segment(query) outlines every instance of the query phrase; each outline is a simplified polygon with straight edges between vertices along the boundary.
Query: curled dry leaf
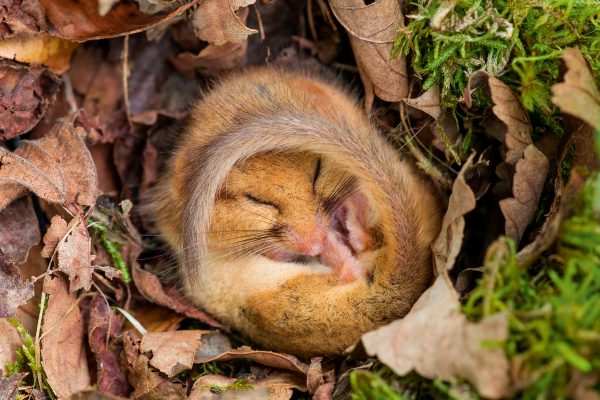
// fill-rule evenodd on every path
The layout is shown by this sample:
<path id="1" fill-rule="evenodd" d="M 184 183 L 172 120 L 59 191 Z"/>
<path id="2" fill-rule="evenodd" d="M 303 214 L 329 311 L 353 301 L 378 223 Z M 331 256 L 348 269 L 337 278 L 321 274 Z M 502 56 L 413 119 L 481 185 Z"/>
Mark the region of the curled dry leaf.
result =
<path id="1" fill-rule="evenodd" d="M 408 93 L 408 83 L 405 58 L 390 59 L 393 43 L 400 28 L 404 26 L 400 3 L 395 0 L 377 0 L 366 5 L 364 0 L 329 0 L 330 5 L 333 12 L 348 33 L 358 68 L 365 88 L 366 96 L 365 102 L 367 109 L 370 109 L 374 94 L 385 101 L 395 102 L 407 97 Z"/>
<path id="2" fill-rule="evenodd" d="M 93 268 L 91 264 L 91 240 L 85 223 L 80 217 L 76 217 L 69 223 L 69 232 L 65 238 L 58 243 L 57 250 L 57 269 L 65 273 L 69 279 L 70 292 L 74 292 L 80 289 L 87 291 L 91 289 Z"/>
<path id="3" fill-rule="evenodd" d="M 84 323 L 75 294 L 68 292 L 67 281 L 58 273 L 55 277 L 46 277 L 44 284 L 44 291 L 49 297 L 48 304 L 43 320 L 41 346 L 42 365 L 49 384 L 55 394 L 60 398 L 69 398 L 72 394 L 89 387 L 91 383 L 87 361 L 87 357 L 84 340 Z"/>
<path id="4" fill-rule="evenodd" d="M 11 317 L 20 305 L 25 304 L 28 300 L 34 296 L 34 288 L 32 280 L 22 284 L 19 274 L 13 269 L 5 263 L 4 256 L 0 248 L 0 318 Z"/>
<path id="5" fill-rule="evenodd" d="M 31 141 L 23 141 L 17 150 L 13 153 L 0 148 L 0 209 L 29 190 L 33 192 L 40 197 L 51 202 L 64 204 L 76 203 L 82 205 L 94 205 L 97 192 L 97 183 L 96 172 L 92 157 L 78 133 L 84 128 L 74 128 L 71 123 L 65 120 L 59 120 L 48 134 L 39 140 Z"/>
<path id="6" fill-rule="evenodd" d="M 54 215 L 51 219 L 49 228 L 43 238 L 44 247 L 41 252 L 42 258 L 47 258 L 51 257 L 55 250 L 60 240 L 67 234 L 68 228 L 67 222 L 59 215 Z"/>
<path id="7" fill-rule="evenodd" d="M 36 216 L 32 201 L 30 197 L 24 197 L 14 201 L 0 211 L 0 249 L 4 255 L 4 261 L 8 264 L 14 266 L 20 265 L 26 261 L 31 247 L 39 243 L 41 234 L 39 228 L 38 220 Z"/>
<path id="8" fill-rule="evenodd" d="M 218 72 L 240 67 L 246 64 L 246 56 L 247 42 L 241 42 L 239 43 L 228 43 L 221 46 L 209 45 L 202 50 L 199 54 L 195 55 L 189 52 L 183 52 L 171 58 L 172 64 L 181 72 L 189 76 L 194 69 L 201 68 L 214 72 Z"/>
<path id="9" fill-rule="evenodd" d="M 70 66 L 70 59 L 73 52 L 78 46 L 77 43 L 63 39 L 47 35 L 39 35 L 39 36 L 24 38 L 13 38 L 0 41 L 0 57 L 11 59 L 24 63 L 35 63 L 42 64 L 46 66 L 55 73 L 60 74 L 64 73 Z"/>
<path id="10" fill-rule="evenodd" d="M 499 203 L 500 208 L 505 218 L 505 229 L 506 235 L 512 238 L 518 243 L 522 237 L 525 230 L 535 215 L 549 169 L 549 162 L 545 155 L 532 144 L 529 144 L 524 151 L 523 158 L 517 161 L 516 166 L 516 170 L 513 180 L 512 189 L 514 197 L 501 200 Z"/>
<path id="11" fill-rule="evenodd" d="M 506 340 L 508 333 L 508 320 L 506 314 L 496 314 L 476 323 L 469 322 L 460 310 L 460 302 L 445 273 L 438 277 L 433 285 L 419 299 L 407 316 L 388 325 L 363 335 L 362 341 L 368 354 L 376 357 L 399 375 L 404 375 L 414 369 L 418 374 L 431 379 L 438 378 L 451 381 L 460 378 L 468 379 L 482 396 L 492 398 L 499 398 L 509 394 L 509 364 L 502 347 L 493 347 L 485 346 L 485 342 L 496 342 Z"/>
<path id="12" fill-rule="evenodd" d="M 247 346 L 241 346 L 243 347 L 228 351 L 216 356 L 210 355 L 200 355 L 195 359 L 195 363 L 204 363 L 216 361 L 220 362 L 240 358 L 244 358 L 253 360 L 258 363 L 275 368 L 288 370 L 299 374 L 306 375 L 308 371 L 309 366 L 299 360 L 295 357 L 287 354 L 279 353 L 268 351 L 253 350 Z"/>
<path id="13" fill-rule="evenodd" d="M 167 375 L 168 377 L 172 377 L 183 371 L 191 369 L 194 363 L 195 358 L 214 356 L 222 353 L 231 350 L 231 346 L 227 337 L 217 332 L 197 330 L 180 330 L 182 331 L 164 332 L 148 332 L 142 339 L 140 347 L 141 351 L 146 353 L 151 352 L 153 357 L 149 360 L 151 365 Z"/>
<path id="14" fill-rule="evenodd" d="M 17 397 L 19 383 L 22 379 L 26 377 L 27 373 L 16 373 L 7 378 L 3 377 L 0 377 L 0 399 L 13 399 Z"/>
<path id="15" fill-rule="evenodd" d="M 118 361 L 116 356 L 109 347 L 110 339 L 116 335 L 120 334 L 122 324 L 110 308 L 106 299 L 98 295 L 93 298 L 91 303 L 88 328 L 88 341 L 92 352 L 96 360 L 98 389 L 102 392 L 118 395 L 126 395 L 128 392 L 128 385 L 124 376 L 120 370 Z"/>
<path id="16" fill-rule="evenodd" d="M 140 353 L 140 342 L 136 335 L 130 331 L 123 332 L 124 352 L 124 359 L 128 373 L 128 381 L 134 387 L 134 391 L 130 394 L 130 398 L 135 399 L 153 400 L 176 399 L 186 399 L 186 394 L 185 388 L 180 384 L 167 379 L 154 369 L 150 367 L 148 358 L 142 353 Z"/>
<path id="17" fill-rule="evenodd" d="M 14 326 L 5 319 L 0 319 L 0 376 L 5 375 L 6 373 L 6 366 L 7 362 L 14 362 L 16 359 L 16 352 L 22 345 L 22 338 Z"/>
<path id="18" fill-rule="evenodd" d="M 47 25 L 44 11 L 41 6 L 38 0 L 3 0 L 0 9 L 0 40 L 6 39 L 12 36 L 25 36 L 34 35 L 41 31 L 47 30 Z"/>
<path id="19" fill-rule="evenodd" d="M 45 113 L 58 87 L 58 80 L 55 75 L 39 65 L 26 66 L 10 60 L 0 59 L 0 141 L 6 140 L 15 137 L 31 130 L 38 123 Z"/>
<path id="20" fill-rule="evenodd" d="M 302 379 L 296 375 L 288 373 L 277 372 L 260 379 L 248 379 L 244 382 L 252 387 L 239 390 L 231 389 L 227 389 L 225 393 L 226 397 L 217 391 L 211 390 L 214 387 L 227 388 L 235 384 L 239 379 L 227 377 L 219 375 L 206 375 L 198 379 L 194 384 L 188 400 L 203 400 L 227 398 L 232 399 L 263 400 L 286 400 L 291 398 L 293 393 L 293 389 L 297 389 L 301 391 L 305 391 L 306 387 Z"/>
<path id="21" fill-rule="evenodd" d="M 103 17 L 98 13 L 98 0 L 80 0 L 76 2 L 69 0 L 39 0 L 45 10 L 47 19 L 52 27 L 51 34 L 62 38 L 80 41 L 112 37 L 139 32 L 174 18 L 195 5 L 197 0 L 188 1 L 174 9 L 150 15 L 142 13 L 134 2 L 117 2 Z"/>
<path id="22" fill-rule="evenodd" d="M 229 43 L 239 43 L 245 41 L 249 35 L 258 33 L 257 30 L 248 28 L 245 24 L 248 14 L 248 10 L 247 6 L 256 2 L 254 0 L 213 0 L 204 0 L 199 5 L 192 18 L 195 33 L 197 37 L 210 43 L 219 46 Z"/>
<path id="23" fill-rule="evenodd" d="M 164 306 L 184 315 L 191 318 L 197 319 L 211 326 L 218 328 L 223 328 L 222 325 L 189 303 L 179 294 L 175 288 L 169 288 L 165 291 L 158 277 L 151 273 L 142 269 L 135 261 L 132 266 L 132 276 L 136 286 L 144 298 L 154 303 Z"/>
<path id="24" fill-rule="evenodd" d="M 550 100 L 564 112 L 574 116 L 586 122 L 597 130 L 600 130 L 600 93 L 597 88 L 589 66 L 585 59 L 579 50 L 575 48 L 566 48 L 563 53 L 563 59 L 567 67 L 567 71 L 564 76 L 564 82 L 556 84 L 552 88 L 553 98 Z"/>
<path id="25" fill-rule="evenodd" d="M 475 154 L 472 154 L 463 166 L 453 184 L 451 195 L 449 199 L 448 207 L 442 221 L 442 227 L 438 236 L 434 242 L 432 248 L 437 274 L 442 274 L 453 267 L 462 245 L 464 235 L 465 221 L 465 215 L 474 209 L 476 205 L 476 198 L 471 188 L 467 183 L 465 179 L 465 173 L 472 167 Z"/>

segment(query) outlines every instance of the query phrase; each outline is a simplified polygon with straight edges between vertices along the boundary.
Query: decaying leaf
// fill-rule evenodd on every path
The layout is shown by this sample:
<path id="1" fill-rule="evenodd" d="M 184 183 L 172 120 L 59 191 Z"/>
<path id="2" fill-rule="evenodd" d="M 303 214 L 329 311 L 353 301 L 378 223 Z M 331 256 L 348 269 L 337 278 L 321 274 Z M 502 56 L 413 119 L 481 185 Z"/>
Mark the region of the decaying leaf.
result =
<path id="1" fill-rule="evenodd" d="M 13 38 L 0 41 L 0 57 L 11 59 L 24 63 L 38 63 L 46 66 L 55 73 L 62 74 L 69 68 L 71 56 L 74 50 L 78 47 L 77 43 L 63 39 L 47 35 L 38 35 L 38 36 L 23 38 Z"/>
<path id="2" fill-rule="evenodd" d="M 29 190 L 33 192 L 40 197 L 54 203 L 76 203 L 82 205 L 94 205 L 97 192 L 97 183 L 96 172 L 92 157 L 78 133 L 83 128 L 74 128 L 70 122 L 64 120 L 59 120 L 48 134 L 39 140 L 29 141 L 24 141 L 14 153 L 0 148 L 0 209 L 4 208 L 8 203 L 24 194 Z"/>
<path id="3" fill-rule="evenodd" d="M 67 234 L 68 230 L 68 225 L 66 221 L 59 215 L 54 215 L 51 219 L 49 228 L 43 238 L 44 247 L 41 252 L 42 257 L 47 258 L 51 257 L 54 252 L 55 251 L 59 241 Z"/>
<path id="4" fill-rule="evenodd" d="M 33 282 L 29 281 L 22 283 L 19 275 L 16 270 L 13 269 L 5 263 L 4 256 L 0 248 L 0 318 L 11 317 L 19 306 L 26 303 L 28 300 L 34 296 L 34 291 Z"/>
<path id="5" fill-rule="evenodd" d="M 158 277 L 151 273 L 142 269 L 137 263 L 133 263 L 132 270 L 132 276 L 137 288 L 146 299 L 152 302 L 169 308 L 188 317 L 197 319 L 210 325 L 217 328 L 223 328 L 222 325 L 189 303 L 179 294 L 175 288 L 169 288 L 167 293 L 163 287 Z"/>
<path id="6" fill-rule="evenodd" d="M 249 35 L 258 33 L 257 30 L 248 28 L 245 23 L 248 14 L 248 10 L 247 6 L 255 3 L 255 0 L 226 0 L 225 3 L 221 0 L 205 0 L 200 3 L 192 18 L 195 34 L 201 39 L 218 46 L 228 43 L 238 43 L 246 40 Z"/>
<path id="7" fill-rule="evenodd" d="M 549 162 L 542 152 L 536 148 L 533 144 L 529 144 L 524 150 L 523 158 L 518 160 L 516 164 L 516 172 L 513 178 L 512 190 L 514 197 L 501 200 L 499 204 L 506 221 L 505 226 L 506 235 L 512 238 L 518 243 L 522 237 L 524 232 L 536 213 L 539 201 L 549 169 Z"/>
<path id="8" fill-rule="evenodd" d="M 80 0 L 76 2 L 69 0 L 39 0 L 45 11 L 47 19 L 52 27 L 52 34 L 61 38 L 79 41 L 112 37 L 139 32 L 174 18 L 196 4 L 196 0 L 186 2 L 174 9 L 150 15 L 140 11 L 136 3 L 120 1 L 113 6 L 105 15 L 101 16 L 98 11 L 99 4 L 97 0 Z"/>
<path id="9" fill-rule="evenodd" d="M 82 288 L 87 291 L 90 290 L 92 282 L 92 275 L 93 269 L 91 263 L 91 242 L 86 225 L 80 217 L 77 217 L 69 223 L 70 231 L 65 238 L 58 243 L 57 250 L 57 269 L 63 272 L 68 276 L 70 292 L 74 292 Z"/>
<path id="10" fill-rule="evenodd" d="M 567 67 L 567 71 L 564 76 L 564 82 L 556 84 L 552 88 L 553 98 L 550 100 L 564 112 L 572 115 L 586 122 L 596 129 L 600 131 L 600 93 L 597 88 L 589 66 L 585 59 L 579 50 L 575 48 L 566 48 L 563 53 L 563 58 Z"/>
<path id="11" fill-rule="evenodd" d="M 226 361 L 239 358 L 251 359 L 260 364 L 280 369 L 283 369 L 304 375 L 308 372 L 308 366 L 293 356 L 286 354 L 268 351 L 254 350 L 247 346 L 242 346 L 239 348 L 228 351 L 216 356 L 212 355 L 206 355 L 197 353 L 197 357 L 195 359 L 194 363 L 205 363 L 215 361 Z"/>
<path id="12" fill-rule="evenodd" d="M 302 379 L 293 374 L 277 372 L 260 379 L 247 379 L 243 381 L 244 388 L 237 390 L 233 388 L 241 380 L 218 375 L 206 375 L 200 378 L 196 381 L 188 398 L 190 400 L 200 400 L 219 399 L 223 398 L 232 399 L 263 400 L 286 400 L 291 398 L 293 393 L 292 389 L 297 389 L 305 392 L 306 387 Z"/>
<path id="13" fill-rule="evenodd" d="M 120 370 L 117 358 L 109 346 L 110 341 L 115 335 L 120 334 L 122 326 L 119 319 L 110 308 L 106 299 L 99 295 L 95 295 L 91 303 L 88 330 L 88 342 L 96 360 L 98 389 L 103 392 L 118 395 L 127 395 L 128 391 L 128 385 L 124 376 Z"/>
<path id="14" fill-rule="evenodd" d="M 471 168 L 473 164 L 474 154 L 469 157 L 463 166 L 453 184 L 452 190 L 447 209 L 442 222 L 442 227 L 438 236 L 434 242 L 432 248 L 436 269 L 440 275 L 453 267 L 462 245 L 464 233 L 465 221 L 464 216 L 475 208 L 476 202 L 476 198 L 471 188 L 467 183 L 465 179 L 465 172 Z"/>
<path id="15" fill-rule="evenodd" d="M 0 59 L 0 141 L 6 140 L 15 137 L 31 130 L 40 120 L 43 116 L 58 87 L 58 79 L 55 75 L 39 65 L 26 66 L 10 60 Z"/>
<path id="16" fill-rule="evenodd" d="M 399 2 L 395 0 L 377 0 L 366 5 L 364 0 L 330 0 L 329 3 L 334 14 L 349 34 L 352 47 L 366 93 L 365 105 L 369 110 L 373 99 L 373 94 L 386 101 L 396 102 L 408 96 L 408 83 L 405 58 L 390 59 L 392 46 L 399 29 L 404 26 L 402 13 Z"/>
<path id="17" fill-rule="evenodd" d="M 142 339 L 140 347 L 143 352 L 152 352 L 152 357 L 150 360 L 150 364 L 168 376 L 172 377 L 183 371 L 191 369 L 194 363 L 195 357 L 201 357 L 214 356 L 222 353 L 231 350 L 231 346 L 227 337 L 217 332 L 210 331 L 188 330 L 180 330 L 182 331 L 164 332 L 148 332 Z"/>
<path id="18" fill-rule="evenodd" d="M 49 384 L 56 395 L 60 398 L 68 398 L 72 394 L 91 386 L 91 381 L 87 361 L 87 357 L 84 339 L 84 321 L 78 306 L 78 301 L 74 293 L 69 293 L 66 279 L 59 274 L 53 277 L 46 277 L 44 284 L 44 292 L 49 296 L 47 308 L 45 312 L 42 329 L 41 349 L 42 363 Z"/>
<path id="19" fill-rule="evenodd" d="M 189 52 L 185 52 L 174 56 L 171 60 L 178 70 L 187 75 L 196 68 L 202 68 L 217 72 L 240 67 L 246 64 L 246 54 L 247 42 L 233 44 L 225 44 L 221 46 L 209 45 L 202 50 L 199 54 L 195 55 Z"/>
<path id="20" fill-rule="evenodd" d="M 31 247 L 39 243 L 41 234 L 39 228 L 38 220 L 36 216 L 32 201 L 30 197 L 24 197 L 10 203 L 6 208 L 0 210 L 0 249 L 4 255 L 4 262 L 13 266 L 19 265 L 25 262 Z"/>
<path id="21" fill-rule="evenodd" d="M 508 333 L 508 320 L 506 314 L 497 314 L 484 319 L 478 323 L 470 323 L 461 312 L 458 297 L 446 275 L 442 273 L 435 282 L 420 298 L 406 317 L 362 336 L 362 341 L 368 354 L 376 357 L 399 375 L 405 375 L 413 369 L 422 376 L 433 379 L 438 377 L 450 381 L 460 378 L 468 379 L 482 396 L 493 398 L 500 398 L 509 394 L 509 364 L 502 347 L 485 345 L 506 340 Z"/>
<path id="22" fill-rule="evenodd" d="M 128 381 L 134 388 L 134 392 L 130 394 L 130 398 L 147 400 L 182 399 L 186 398 L 185 388 L 180 383 L 174 382 L 166 378 L 154 369 L 150 367 L 148 358 L 142 353 L 140 353 L 140 342 L 134 333 L 130 331 L 123 332 L 124 352 L 124 359 L 128 372 Z"/>
<path id="23" fill-rule="evenodd" d="M 13 399 L 17 396 L 19 383 L 27 374 L 25 373 L 16 373 L 7 378 L 3 377 L 0 377 L 0 399 Z"/>
<path id="24" fill-rule="evenodd" d="M 2 40 L 14 36 L 19 36 L 34 35 L 41 31 L 45 31 L 47 27 L 44 10 L 42 8 L 38 0 L 3 0 L 0 9 L 0 39 Z"/>
<path id="25" fill-rule="evenodd" d="M 16 351 L 22 347 L 22 338 L 14 326 L 5 319 L 0 319 L 0 376 L 5 375 L 7 362 L 14 362 L 16 359 Z"/>

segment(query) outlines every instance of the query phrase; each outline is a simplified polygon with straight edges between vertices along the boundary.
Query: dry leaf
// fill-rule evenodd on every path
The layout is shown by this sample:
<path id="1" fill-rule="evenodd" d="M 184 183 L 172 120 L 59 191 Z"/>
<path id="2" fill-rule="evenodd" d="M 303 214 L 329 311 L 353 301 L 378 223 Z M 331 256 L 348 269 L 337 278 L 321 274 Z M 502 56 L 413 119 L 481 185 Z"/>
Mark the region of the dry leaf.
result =
<path id="1" fill-rule="evenodd" d="M 0 9 L 0 41 L 13 36 L 23 36 L 34 35 L 41 31 L 45 31 L 47 28 L 46 20 L 44 11 L 40 5 L 38 0 L 3 0 Z"/>
<path id="2" fill-rule="evenodd" d="M 144 354 L 140 353 L 140 341 L 132 331 L 125 331 L 123 335 L 125 361 L 127 365 L 128 373 L 128 381 L 134 388 L 134 392 L 130 394 L 130 398 L 142 400 L 170 400 L 185 399 L 185 389 L 181 384 L 171 381 L 160 374 L 149 366 L 148 359 Z"/>
<path id="3" fill-rule="evenodd" d="M 39 65 L 25 66 L 10 60 L 0 59 L 0 141 L 9 139 L 30 131 L 40 120 L 45 113 L 58 87 L 58 79 L 55 75 Z"/>
<path id="4" fill-rule="evenodd" d="M 16 359 L 16 351 L 22 347 L 22 338 L 14 326 L 5 319 L 0 319 L 0 376 L 6 374 L 6 362 L 14 362 Z"/>
<path id="5" fill-rule="evenodd" d="M 108 393 L 105 393 L 91 389 L 87 389 L 76 393 L 71 396 L 70 400 L 125 400 L 128 398 L 113 395 Z"/>
<path id="6" fill-rule="evenodd" d="M 229 43 L 221 46 L 209 45 L 202 50 L 199 54 L 195 55 L 189 52 L 180 53 L 171 59 L 176 68 L 185 75 L 189 76 L 196 68 L 200 68 L 207 69 L 213 73 L 241 67 L 246 64 L 246 56 L 247 42 L 233 44 Z"/>
<path id="7" fill-rule="evenodd" d="M 563 58 L 567 67 L 567 71 L 564 76 L 564 82 L 556 84 L 552 88 L 553 98 L 550 100 L 564 112 L 572 115 L 586 122 L 597 130 L 600 130 L 600 93 L 597 88 L 589 66 L 587 62 L 579 50 L 575 48 L 566 48 L 563 53 Z"/>
<path id="8" fill-rule="evenodd" d="M 10 203 L 7 207 L 0 211 L 0 249 L 4 255 L 4 260 L 8 265 L 16 266 L 24 263 L 27 259 L 30 248 L 39 243 L 41 234 L 39 228 L 38 220 L 36 216 L 32 201 L 30 197 L 24 197 Z"/>
<path id="9" fill-rule="evenodd" d="M 69 0 L 39 0 L 45 10 L 47 19 L 53 28 L 52 34 L 61 38 L 81 41 L 86 40 L 112 37 L 139 32 L 174 18 L 197 4 L 196 0 L 185 2 L 175 9 L 151 15 L 145 14 L 140 11 L 135 3 L 121 1 L 116 4 L 102 17 L 98 12 L 99 5 L 97 0 L 80 0 L 76 2 Z"/>
<path id="10" fill-rule="evenodd" d="M 50 258 L 56 249 L 59 241 L 66 235 L 68 230 L 67 223 L 60 215 L 55 215 L 51 218 L 50 225 L 43 238 L 44 247 L 41 252 L 42 258 Z"/>
<path id="11" fill-rule="evenodd" d="M 78 46 L 78 43 L 47 35 L 39 35 L 34 37 L 22 38 L 13 38 L 0 41 L 0 57 L 11 59 L 24 63 L 33 63 L 42 64 L 46 66 L 55 73 L 60 74 L 64 73 L 70 66 L 70 59 L 73 52 Z"/>
<path id="12" fill-rule="evenodd" d="M 192 18 L 195 33 L 197 37 L 210 43 L 219 46 L 229 43 L 239 43 L 245 41 L 249 35 L 258 33 L 257 30 L 248 28 L 245 24 L 248 14 L 247 6 L 256 2 L 253 0 L 210 0 L 204 0 L 199 5 Z"/>
<path id="13" fill-rule="evenodd" d="M 467 183 L 465 179 L 465 173 L 472 167 L 475 154 L 472 154 L 463 166 L 453 184 L 452 191 L 446 212 L 443 218 L 442 225 L 440 232 L 433 244 L 432 248 L 437 274 L 442 274 L 453 267 L 462 245 L 464 235 L 465 221 L 464 215 L 475 209 L 476 203 L 476 198 L 471 188 Z"/>
<path id="14" fill-rule="evenodd" d="M 82 288 L 86 291 L 90 290 L 92 282 L 92 275 L 93 269 L 91 265 L 91 240 L 85 222 L 79 217 L 77 217 L 69 224 L 72 228 L 64 240 L 60 241 L 57 247 L 57 269 L 67 274 L 69 281 L 70 292 L 74 292 Z"/>
<path id="15" fill-rule="evenodd" d="M 30 190 L 40 197 L 54 203 L 76 203 L 82 205 L 94 205 L 97 192 L 97 182 L 95 166 L 88 150 L 78 133 L 83 128 L 74 128 L 70 122 L 65 120 L 59 120 L 48 134 L 39 140 L 31 141 L 23 141 L 17 150 L 13 153 L 0 148 L 0 210 L 14 199 L 19 197 Z"/>
<path id="16" fill-rule="evenodd" d="M 503 349 L 499 346 L 493 347 L 485 346 L 485 342 L 497 342 L 505 340 L 508 334 L 508 320 L 506 314 L 496 314 L 477 323 L 468 322 L 460 310 L 460 302 L 446 275 L 442 273 L 435 282 L 420 298 L 409 313 L 402 319 L 363 335 L 362 341 L 368 354 L 376 357 L 399 375 L 405 375 L 414 369 L 418 374 L 431 379 L 436 378 L 451 381 L 461 378 L 469 380 L 483 397 L 500 398 L 509 394 L 509 364 Z"/>
<path id="17" fill-rule="evenodd" d="M 286 354 L 267 351 L 253 350 L 247 346 L 241 346 L 243 347 L 228 351 L 216 356 L 210 355 L 198 354 L 194 361 L 196 363 L 204 363 L 216 361 L 221 362 L 239 358 L 251 359 L 260 364 L 280 369 L 284 369 L 305 375 L 308 371 L 308 366 L 293 356 Z"/>
<path id="18" fill-rule="evenodd" d="M 439 86 L 436 84 L 416 98 L 407 98 L 403 99 L 404 103 L 425 113 L 429 115 L 435 119 L 438 119 L 442 114 L 442 109 L 440 103 L 440 91 Z"/>
<path id="19" fill-rule="evenodd" d="M 19 274 L 8 265 L 5 263 L 4 256 L 0 248 L 0 318 L 12 317 L 19 306 L 26 303 L 30 298 L 34 296 L 34 292 L 33 281 L 28 281 L 22 284 Z"/>
<path id="20" fill-rule="evenodd" d="M 136 286 L 142 295 L 149 301 L 164 306 L 189 317 L 197 319 L 211 326 L 218 328 L 223 328 L 222 325 L 189 303 L 179 294 L 175 288 L 168 289 L 166 293 L 158 277 L 151 273 L 142 269 L 136 262 L 132 266 L 132 276 Z"/>
<path id="21" fill-rule="evenodd" d="M 210 390 L 213 386 L 224 387 L 232 385 L 240 379 L 227 377 L 219 375 L 205 375 L 198 379 L 194 384 L 188 400 L 230 399 L 261 400 L 286 400 L 291 398 L 293 393 L 293 389 L 305 391 L 306 387 L 302 379 L 296 375 L 288 373 L 277 372 L 260 379 L 247 379 L 246 383 L 252 386 L 252 389 L 246 390 L 237 390 L 229 389 L 222 393 Z"/>
<path id="22" fill-rule="evenodd" d="M 128 385 L 124 376 L 120 370 L 118 361 L 115 354 L 111 350 L 109 346 L 110 339 L 116 335 L 120 335 L 122 326 L 119 320 L 110 308 L 106 299 L 99 295 L 96 295 L 91 302 L 88 329 L 88 341 L 92 352 L 96 360 L 98 389 L 102 392 L 107 393 L 126 396 L 128 393 Z"/>
<path id="23" fill-rule="evenodd" d="M 405 57 L 390 59 L 391 50 L 398 31 L 404 26 L 400 3 L 396 0 L 377 0 L 365 6 L 364 0 L 330 0 L 329 3 L 334 14 L 349 34 L 352 47 L 366 93 L 365 105 L 367 109 L 370 109 L 374 94 L 385 101 L 395 102 L 407 97 L 408 89 L 406 62 Z"/>
<path id="24" fill-rule="evenodd" d="M 66 280 L 62 276 L 58 275 L 54 277 L 47 277 L 44 282 L 44 291 L 49 297 L 47 308 L 45 312 L 42 329 L 41 349 L 42 363 L 49 385 L 59 398 L 68 398 L 72 394 L 91 386 L 84 340 L 84 323 L 75 294 L 68 292 Z"/>
<path id="25" fill-rule="evenodd" d="M 537 210 L 538 204 L 549 169 L 549 163 L 545 155 L 532 144 L 530 144 L 524 150 L 523 158 L 517 161 L 516 166 L 516 170 L 513 180 L 512 189 L 514 197 L 501 200 L 499 204 L 506 221 L 505 226 L 506 235 L 510 237 L 518 243 L 522 237 L 525 230 L 533 218 Z"/>
<path id="26" fill-rule="evenodd" d="M 17 395 L 18 391 L 19 382 L 28 374 L 24 373 L 16 373 L 7 378 L 0 377 L 0 399 L 15 399 Z"/>
<path id="27" fill-rule="evenodd" d="M 140 348 L 142 352 L 146 353 L 151 352 L 153 357 L 149 360 L 151 365 L 167 375 L 169 377 L 173 377 L 179 373 L 192 368 L 197 353 L 200 352 L 201 356 L 213 356 L 232 349 L 228 339 L 223 335 L 212 331 L 190 330 L 180 330 L 182 331 L 164 332 L 148 332 L 142 339 Z"/>

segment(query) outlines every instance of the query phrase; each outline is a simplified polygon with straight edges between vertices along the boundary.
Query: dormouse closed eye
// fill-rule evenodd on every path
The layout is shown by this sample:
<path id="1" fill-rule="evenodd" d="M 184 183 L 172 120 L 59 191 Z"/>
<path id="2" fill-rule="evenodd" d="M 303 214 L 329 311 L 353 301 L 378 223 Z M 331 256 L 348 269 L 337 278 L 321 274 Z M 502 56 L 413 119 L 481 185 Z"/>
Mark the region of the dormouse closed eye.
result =
<path id="1" fill-rule="evenodd" d="M 257 204 L 268 206 L 275 208 L 280 214 L 281 212 L 280 207 L 277 205 L 269 201 L 258 198 L 255 196 L 249 193 L 244 193 L 244 197 L 250 201 Z"/>
<path id="2" fill-rule="evenodd" d="M 317 159 L 313 176 L 312 183 L 312 188 L 313 194 L 316 194 L 317 190 L 316 189 L 316 185 L 321 173 L 321 169 L 322 165 L 321 158 Z"/>

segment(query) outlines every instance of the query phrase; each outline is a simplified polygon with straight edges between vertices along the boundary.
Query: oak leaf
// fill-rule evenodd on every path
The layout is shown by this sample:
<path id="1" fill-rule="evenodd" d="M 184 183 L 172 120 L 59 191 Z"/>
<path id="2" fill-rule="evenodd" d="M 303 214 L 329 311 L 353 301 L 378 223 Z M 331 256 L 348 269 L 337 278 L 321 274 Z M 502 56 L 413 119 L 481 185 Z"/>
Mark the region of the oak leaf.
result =
<path id="1" fill-rule="evenodd" d="M 258 33 L 257 30 L 248 28 L 245 23 L 248 14 L 248 10 L 247 6 L 255 3 L 255 0 L 204 0 L 199 5 L 192 18 L 195 33 L 199 38 L 217 46 L 221 46 L 227 43 L 239 43 L 245 41 L 249 35 Z"/>
<path id="2" fill-rule="evenodd" d="M 486 346 L 486 343 L 495 343 L 506 340 L 508 333 L 508 319 L 506 314 L 495 314 L 476 323 L 469 322 L 461 312 L 459 299 L 446 274 L 441 274 L 435 282 L 421 297 L 405 317 L 381 328 L 363 335 L 362 341 L 368 354 L 376 357 L 399 375 L 404 375 L 414 370 L 420 375 L 430 379 L 438 378 L 451 381 L 460 378 L 467 378 L 482 396 L 490 398 L 500 398 L 509 394 L 509 363 L 502 346 Z"/>
<path id="3" fill-rule="evenodd" d="M 69 281 L 70 292 L 74 292 L 80 289 L 88 291 L 91 287 L 93 269 L 91 263 L 91 240 L 84 222 L 80 217 L 75 217 L 69 225 L 70 231 L 63 240 L 60 241 L 57 246 L 57 269 L 67 274 Z"/>
<path id="4" fill-rule="evenodd" d="M 42 258 L 47 258 L 51 257 L 55 250 L 60 240 L 67 234 L 68 230 L 68 225 L 66 221 L 59 215 L 54 215 L 51 219 L 49 228 L 43 238 L 44 247 L 41 252 Z"/>

